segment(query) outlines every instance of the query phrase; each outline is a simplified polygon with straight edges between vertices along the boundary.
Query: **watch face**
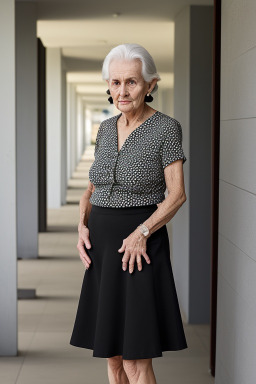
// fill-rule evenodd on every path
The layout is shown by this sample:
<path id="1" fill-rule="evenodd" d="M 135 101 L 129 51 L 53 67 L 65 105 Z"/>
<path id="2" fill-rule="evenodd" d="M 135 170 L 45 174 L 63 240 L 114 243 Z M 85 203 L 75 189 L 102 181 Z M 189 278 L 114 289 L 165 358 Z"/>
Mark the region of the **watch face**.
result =
<path id="1" fill-rule="evenodd" d="M 143 235 L 147 236 L 149 232 L 148 228 L 144 225 L 142 225 L 141 224 L 140 229 L 143 234 Z"/>

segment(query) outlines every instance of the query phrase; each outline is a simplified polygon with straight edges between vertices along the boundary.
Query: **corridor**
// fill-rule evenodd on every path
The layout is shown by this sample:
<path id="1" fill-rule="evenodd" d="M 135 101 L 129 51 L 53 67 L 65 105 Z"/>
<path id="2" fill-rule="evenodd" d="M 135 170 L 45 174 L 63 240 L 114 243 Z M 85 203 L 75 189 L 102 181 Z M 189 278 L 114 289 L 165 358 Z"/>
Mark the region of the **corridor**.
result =
<path id="1" fill-rule="evenodd" d="M 93 146 L 88 146 L 68 185 L 67 196 L 67 204 L 59 209 L 48 209 L 48 232 L 39 234 L 39 259 L 18 260 L 18 288 L 36 288 L 36 299 L 18 300 L 18 350 L 18 357 L 0 357 L 0 384 L 108 384 L 106 359 L 92 358 L 92 350 L 84 350 L 70 346 L 69 341 L 71 333 L 83 276 L 84 268 L 76 249 L 77 237 L 77 226 L 79 218 L 79 199 L 87 183 L 88 170 L 93 159 Z M 189 348 L 183 351 L 173 352 L 164 352 L 162 358 L 152 359 L 158 384 L 209 384 L 215 382 L 208 372 L 209 360 L 209 346 L 210 334 L 208 325 L 185 325 L 185 331 Z"/>

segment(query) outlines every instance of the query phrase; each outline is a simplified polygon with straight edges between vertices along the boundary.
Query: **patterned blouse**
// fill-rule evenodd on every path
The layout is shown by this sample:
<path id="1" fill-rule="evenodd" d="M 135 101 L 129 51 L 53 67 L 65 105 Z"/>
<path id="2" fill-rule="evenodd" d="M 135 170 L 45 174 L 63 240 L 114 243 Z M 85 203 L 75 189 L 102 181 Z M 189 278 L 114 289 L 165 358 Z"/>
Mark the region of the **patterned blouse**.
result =
<path id="1" fill-rule="evenodd" d="M 165 198 L 166 185 L 164 175 L 164 168 L 169 164 L 178 159 L 183 159 L 183 164 L 187 160 L 184 154 L 182 146 L 182 129 L 180 123 L 175 119 L 157 111 L 139 126 L 129 134 L 120 150 L 118 152 L 117 120 L 122 114 L 106 119 L 101 123 L 97 134 L 94 154 L 95 159 L 89 170 L 89 179 L 96 188 L 90 198 L 91 204 L 106 207 L 122 207 L 139 206 L 155 204 L 162 202 Z"/>

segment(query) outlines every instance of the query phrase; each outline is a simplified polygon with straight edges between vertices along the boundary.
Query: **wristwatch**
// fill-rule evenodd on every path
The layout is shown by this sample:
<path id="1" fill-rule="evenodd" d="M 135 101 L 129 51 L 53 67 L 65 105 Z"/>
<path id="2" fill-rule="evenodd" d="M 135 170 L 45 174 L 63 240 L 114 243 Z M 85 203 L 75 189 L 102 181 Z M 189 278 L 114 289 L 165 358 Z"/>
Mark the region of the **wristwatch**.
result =
<path id="1" fill-rule="evenodd" d="M 141 223 L 138 227 L 140 231 L 145 237 L 149 234 L 149 230 L 145 224 Z"/>

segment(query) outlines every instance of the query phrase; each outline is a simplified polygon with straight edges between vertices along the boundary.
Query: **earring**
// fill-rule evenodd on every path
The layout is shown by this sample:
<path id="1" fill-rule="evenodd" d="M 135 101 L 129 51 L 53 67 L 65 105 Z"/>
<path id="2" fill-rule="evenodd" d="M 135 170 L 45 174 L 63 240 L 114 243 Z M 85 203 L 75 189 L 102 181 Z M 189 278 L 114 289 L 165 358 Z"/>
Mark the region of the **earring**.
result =
<path id="1" fill-rule="evenodd" d="M 149 93 L 146 95 L 145 96 L 144 101 L 147 102 L 152 102 L 153 100 L 153 98 L 151 94 Z"/>
<path id="2" fill-rule="evenodd" d="M 112 104 L 113 104 L 113 98 L 110 96 L 108 99 L 109 103 Z M 109 95 L 110 95 L 110 91 L 109 89 L 105 92 Z"/>

